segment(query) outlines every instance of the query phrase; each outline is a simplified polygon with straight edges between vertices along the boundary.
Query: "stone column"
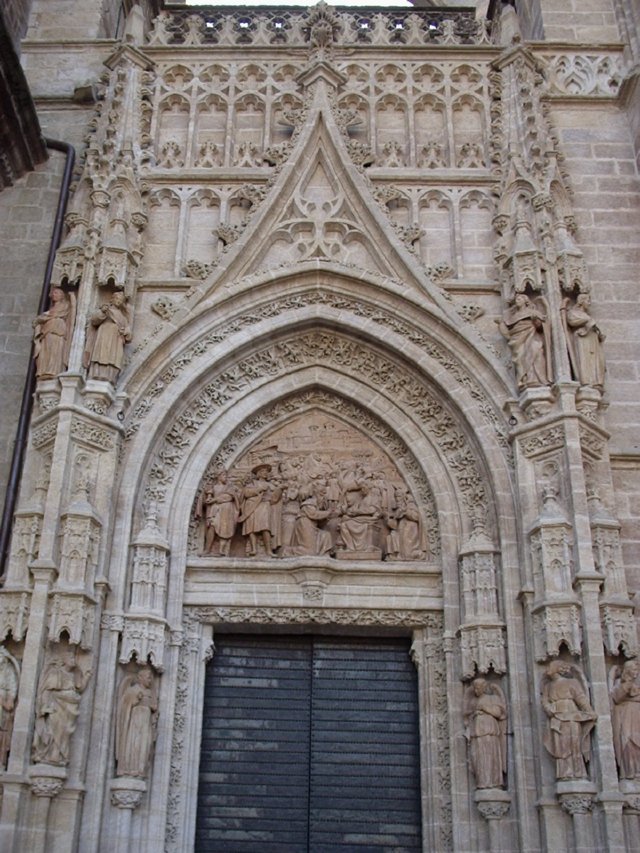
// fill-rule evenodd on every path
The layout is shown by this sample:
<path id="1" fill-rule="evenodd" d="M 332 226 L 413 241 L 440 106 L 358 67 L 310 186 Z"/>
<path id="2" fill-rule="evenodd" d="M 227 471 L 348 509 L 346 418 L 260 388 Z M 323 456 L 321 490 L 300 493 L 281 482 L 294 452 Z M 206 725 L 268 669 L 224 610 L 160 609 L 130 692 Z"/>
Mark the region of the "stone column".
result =
<path id="1" fill-rule="evenodd" d="M 510 853 L 514 848 L 509 825 L 506 818 L 510 810 L 511 796 L 508 791 L 500 789 L 480 789 L 475 792 L 475 802 L 482 817 L 488 821 L 490 845 L 490 853 Z"/>
<path id="2" fill-rule="evenodd" d="M 118 810 L 115 824 L 115 838 L 113 838 L 113 853 L 129 853 L 131 845 L 131 826 L 133 810 L 139 806 L 146 789 L 146 782 L 141 779 L 126 777 L 122 777 L 111 780 L 111 803 Z"/>

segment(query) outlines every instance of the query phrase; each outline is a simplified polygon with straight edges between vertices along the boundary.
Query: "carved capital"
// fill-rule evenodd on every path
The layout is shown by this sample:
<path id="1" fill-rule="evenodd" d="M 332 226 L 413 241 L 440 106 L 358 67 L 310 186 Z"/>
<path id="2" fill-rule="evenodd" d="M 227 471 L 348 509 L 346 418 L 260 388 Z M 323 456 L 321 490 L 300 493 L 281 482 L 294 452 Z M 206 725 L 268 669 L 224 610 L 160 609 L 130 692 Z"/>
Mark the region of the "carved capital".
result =
<path id="1" fill-rule="evenodd" d="M 29 768 L 29 776 L 32 792 L 36 797 L 54 798 L 59 794 L 63 787 L 67 777 L 67 773 L 66 768 L 62 767 L 44 764 L 36 764 Z"/>
<path id="2" fill-rule="evenodd" d="M 143 796 L 147 788 L 145 780 L 131 777 L 120 777 L 111 781 L 111 804 L 117 808 L 134 810 L 140 805 Z"/>
<path id="3" fill-rule="evenodd" d="M 593 808 L 595 798 L 594 795 L 585 793 L 580 794 L 576 793 L 572 794 L 563 794 L 559 795 L 559 801 L 562 808 L 567 814 L 572 815 L 586 814 L 590 813 Z"/>

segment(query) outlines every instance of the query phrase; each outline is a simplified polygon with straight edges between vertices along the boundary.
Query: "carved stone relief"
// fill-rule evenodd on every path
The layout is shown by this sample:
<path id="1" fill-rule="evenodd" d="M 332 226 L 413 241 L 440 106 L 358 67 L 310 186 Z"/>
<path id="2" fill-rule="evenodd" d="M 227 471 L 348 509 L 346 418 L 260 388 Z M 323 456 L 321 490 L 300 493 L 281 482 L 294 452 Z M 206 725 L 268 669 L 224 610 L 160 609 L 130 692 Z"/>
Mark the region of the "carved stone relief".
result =
<path id="1" fill-rule="evenodd" d="M 20 666 L 17 660 L 4 646 L 0 646 L 0 772 L 6 768 L 8 758 L 11 745 L 15 708 L 20 677 Z"/>
<path id="2" fill-rule="evenodd" d="M 160 398 L 167 387 L 186 369 L 195 369 L 194 361 L 207 358 L 210 348 L 227 340 L 235 332 L 261 322 L 266 318 L 274 318 L 287 311 L 303 310 L 312 305 L 321 305 L 346 311 L 363 320 L 368 320 L 380 328 L 389 328 L 413 344 L 418 346 L 429 356 L 433 358 L 450 374 L 451 378 L 464 387 L 473 398 L 486 423 L 492 427 L 503 450 L 509 455 L 510 444 L 504 419 L 495 409 L 480 386 L 456 357 L 431 340 L 420 328 L 391 315 L 379 306 L 347 296 L 315 291 L 311 293 L 300 294 L 293 297 L 276 298 L 252 313 L 247 313 L 210 331 L 186 351 L 180 353 L 154 382 L 152 386 L 132 409 L 125 428 L 125 438 L 130 439 L 140 428 L 142 422 L 152 410 L 155 401 Z M 229 399 L 228 392 L 221 387 L 214 396 L 217 400 Z M 244 383 L 245 379 L 236 372 L 233 378 L 233 384 Z"/>
<path id="3" fill-rule="evenodd" d="M 280 536 L 289 547 L 287 556 L 294 556 L 289 539 L 293 535 L 301 510 L 300 489 L 314 500 L 306 506 L 318 508 L 318 500 L 327 505 L 331 491 L 342 492 L 336 476 L 327 478 L 326 473 L 330 468 L 324 448 L 320 444 L 320 452 L 314 453 L 312 443 L 320 437 L 309 429 L 305 435 L 304 426 L 312 427 L 314 417 L 326 423 L 329 437 L 336 443 L 335 456 L 349 463 L 349 476 L 356 486 L 359 476 L 354 459 L 364 462 L 374 460 L 380 476 L 387 469 L 397 482 L 402 482 L 397 465 L 411 476 L 411 486 L 418 496 L 415 502 L 404 486 L 399 497 L 413 515 L 412 506 L 419 506 L 419 523 L 407 518 L 402 548 L 411 548 L 418 530 L 420 544 L 431 559 L 437 559 L 440 553 L 440 542 L 435 505 L 431 490 L 417 461 L 403 442 L 376 418 L 353 403 L 325 392 L 313 391 L 297 395 L 276 404 L 248 421 L 229 437 L 209 464 L 195 505 L 189 532 L 189 550 L 193 555 L 207 550 L 206 489 L 218 479 L 217 474 L 225 470 L 247 440 L 285 418 L 289 424 L 302 424 L 301 435 L 287 434 L 291 427 L 277 428 L 244 454 L 244 462 L 238 469 L 241 477 L 262 460 L 269 459 L 268 465 L 279 465 L 279 479 L 283 471 L 292 476 L 291 491 L 285 487 L 279 500 Z M 238 523 L 240 516 L 240 489 L 228 481 L 217 486 L 222 504 L 233 504 L 224 508 L 224 514 L 235 520 L 233 527 L 238 555 L 245 555 Z M 316 534 L 326 532 L 316 528 L 312 519 L 305 515 L 311 526 L 302 520 L 298 530 L 301 536 L 303 527 L 317 543 L 325 538 Z M 333 551 L 339 517 L 315 520 L 328 527 Z M 387 559 L 396 559 L 395 545 L 400 545 L 398 536 L 391 536 L 392 528 L 389 533 Z M 391 525 L 402 520 L 404 511 L 400 505 L 391 515 Z M 278 435 L 285 437 L 284 451 L 277 450 Z M 220 536 L 214 551 L 231 544 L 232 537 L 223 546 Z M 351 447 L 346 450 L 339 442 L 351 440 Z M 380 536 L 384 524 L 378 519 Z M 220 517 L 218 527 L 224 526 Z M 396 461 L 391 462 L 387 452 Z"/>
<path id="4" fill-rule="evenodd" d="M 503 788 L 505 782 L 507 767 L 507 708 L 504 694 L 499 684 L 484 678 L 476 678 L 465 690 L 464 710 L 465 734 L 468 743 L 471 766 L 477 789 Z"/>
<path id="5" fill-rule="evenodd" d="M 115 753 L 116 763 L 116 776 L 146 779 L 149 773 L 153 747 L 156 738 L 158 715 L 158 695 L 157 678 L 151 667 L 137 667 L 123 674 L 117 693 Z"/>
<path id="6" fill-rule="evenodd" d="M 64 767 L 69 764 L 71 738 L 76 728 L 81 698 L 91 675 L 89 658 L 87 654 L 78 653 L 66 643 L 62 643 L 57 646 L 50 646 L 41 674 L 37 694 L 35 725 L 32 752 L 33 763 Z"/>
<path id="7" fill-rule="evenodd" d="M 372 560 L 426 560 L 428 543 L 436 534 L 427 530 L 425 517 L 391 459 L 372 440 L 349 424 L 314 408 L 270 433 L 236 462 L 230 471 L 220 470 L 214 480 L 205 481 L 198 496 L 195 513 L 201 521 L 201 553 L 219 556 L 317 556 Z M 427 508 L 427 517 L 434 518 L 433 504 Z"/>
<path id="8" fill-rule="evenodd" d="M 541 685 L 541 700 L 543 709 L 548 719 L 548 726 L 544 738 L 545 748 L 555 760 L 555 773 L 557 781 L 587 779 L 591 754 L 590 743 L 591 732 L 596 724 L 597 716 L 590 704 L 587 685 L 582 671 L 576 666 L 560 660 L 553 660 L 547 666 Z"/>

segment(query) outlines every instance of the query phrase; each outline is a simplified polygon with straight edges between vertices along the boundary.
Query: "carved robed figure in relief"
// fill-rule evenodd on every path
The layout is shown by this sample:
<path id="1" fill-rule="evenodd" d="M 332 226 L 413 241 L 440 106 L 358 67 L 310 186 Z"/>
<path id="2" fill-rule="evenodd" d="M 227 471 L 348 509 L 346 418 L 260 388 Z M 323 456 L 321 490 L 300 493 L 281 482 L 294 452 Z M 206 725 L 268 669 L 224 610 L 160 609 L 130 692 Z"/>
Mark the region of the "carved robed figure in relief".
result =
<path id="1" fill-rule="evenodd" d="M 605 365 L 603 347 L 605 336 L 601 331 L 590 313 L 591 300 L 589 294 L 580 292 L 572 305 L 570 299 L 565 299 L 561 309 L 563 314 L 564 326 L 573 378 L 580 382 L 584 386 L 589 386 L 601 389 L 604 384 Z"/>
<path id="2" fill-rule="evenodd" d="M 507 744 L 507 712 L 505 696 L 499 685 L 479 677 L 468 686 L 465 693 L 464 718 L 472 768 L 477 789 L 498 788 L 503 787 L 507 766 L 506 748 Z"/>
<path id="3" fill-rule="evenodd" d="M 38 689 L 32 757 L 34 762 L 50 764 L 56 766 L 66 766 L 69 761 L 71 736 L 76 728 L 82 694 L 90 678 L 91 670 L 81 667 L 72 648 L 62 648 L 52 654 L 43 669 Z"/>
<path id="4" fill-rule="evenodd" d="M 52 379 L 65 370 L 68 365 L 71 340 L 75 318 L 75 297 L 67 294 L 62 288 L 54 287 L 51 291 L 51 304 L 48 310 L 36 317 L 33 322 L 34 332 L 34 354 L 36 361 L 36 374 L 39 379 Z"/>
<path id="5" fill-rule="evenodd" d="M 156 736 L 158 713 L 158 701 L 155 675 L 150 667 L 141 667 L 137 673 L 125 675 L 118 690 L 116 725 L 116 775 L 138 778 L 147 778 L 152 751 Z"/>
<path id="6" fill-rule="evenodd" d="M 550 333 L 547 314 L 524 293 L 517 293 L 513 305 L 504 311 L 499 327 L 503 335 L 507 338 L 515 370 L 518 387 L 522 389 L 548 385 L 552 380 L 550 364 Z"/>
<path id="7" fill-rule="evenodd" d="M 597 720 L 597 716 L 590 703 L 582 674 L 576 667 L 561 660 L 553 660 L 548 666 L 542 682 L 542 706 L 548 718 L 548 728 L 544 738 L 545 749 L 554 757 L 556 765 L 556 778 L 561 781 L 588 778 L 587 767 L 590 760 L 590 736 Z"/>
<path id="8" fill-rule="evenodd" d="M 124 359 L 124 345 L 131 340 L 132 334 L 126 297 L 122 291 L 116 291 L 111 297 L 110 301 L 102 305 L 90 317 L 84 363 L 88 369 L 90 378 L 115 383 L 122 367 Z"/>
<path id="9" fill-rule="evenodd" d="M 615 750 L 620 779 L 640 780 L 640 662 L 632 660 L 625 662 L 622 668 L 614 667 L 611 674 L 611 683 L 612 720 Z"/>
<path id="10" fill-rule="evenodd" d="M 287 558 L 317 556 L 339 559 L 405 561 L 425 560 L 429 551 L 428 533 L 423 510 L 389 458 L 364 435 L 335 418 L 314 410 L 277 428 L 226 470 L 212 464 L 207 470 L 194 505 L 192 520 L 199 539 L 198 551 L 202 556 Z"/>

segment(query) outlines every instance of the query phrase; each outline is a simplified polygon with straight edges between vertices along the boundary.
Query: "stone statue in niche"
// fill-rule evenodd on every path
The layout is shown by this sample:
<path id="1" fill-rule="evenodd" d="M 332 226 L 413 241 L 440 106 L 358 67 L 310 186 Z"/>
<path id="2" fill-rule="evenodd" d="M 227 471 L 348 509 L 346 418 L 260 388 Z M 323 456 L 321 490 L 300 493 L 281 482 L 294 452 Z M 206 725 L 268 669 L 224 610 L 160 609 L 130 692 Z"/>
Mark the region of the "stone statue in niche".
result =
<path id="1" fill-rule="evenodd" d="M 38 379 L 53 379 L 67 368 L 68 364 L 72 333 L 75 320 L 75 296 L 67 294 L 62 288 L 54 287 L 51 291 L 51 304 L 48 310 L 36 317 L 33 322 L 34 332 L 34 353 L 36 361 L 36 374 Z"/>
<path id="2" fill-rule="evenodd" d="M 613 667 L 611 673 L 611 689 L 610 694 L 613 708 L 612 719 L 615 753 L 621 779 L 640 780 L 640 662 L 636 660 L 626 661 L 622 668 Z"/>
<path id="3" fill-rule="evenodd" d="M 89 378 L 106 381 L 115 384 L 123 364 L 125 344 L 131 340 L 132 335 L 126 297 L 122 291 L 117 291 L 112 294 L 109 302 L 102 305 L 90 318 L 84 362 L 89 372 Z"/>
<path id="4" fill-rule="evenodd" d="M 257 538 L 260 533 L 265 552 L 268 556 L 275 556 L 274 549 L 280 546 L 279 536 L 280 528 L 278 513 L 278 505 L 281 511 L 282 490 L 271 478 L 272 466 L 261 462 L 252 469 L 252 476 L 243 489 L 240 522 L 242 522 L 242 534 L 248 537 L 248 556 L 255 556 L 257 552 Z"/>
<path id="5" fill-rule="evenodd" d="M 0 770 L 6 768 L 11 744 L 16 700 L 18 692 L 20 669 L 18 662 L 7 650 L 4 646 L 0 646 Z"/>
<path id="6" fill-rule="evenodd" d="M 218 542 L 218 556 L 228 556 L 232 539 L 235 533 L 239 515 L 239 497 L 237 488 L 229 483 L 228 473 L 223 469 L 219 473 L 214 483 L 208 484 L 205 488 L 198 505 L 197 516 L 205 518 L 205 527 L 204 554 L 213 555 L 216 539 Z"/>
<path id="7" fill-rule="evenodd" d="M 116 775 L 145 779 L 148 775 L 153 747 L 156 740 L 158 713 L 157 678 L 150 666 L 142 666 L 137 672 L 124 675 L 119 687 L 117 701 L 115 754 L 116 758 Z"/>
<path id="8" fill-rule="evenodd" d="M 194 530 L 199 539 L 199 551 L 203 556 L 288 558 L 310 556 L 340 559 L 406 561 L 425 560 L 428 552 L 428 532 L 423 513 L 393 464 L 383 451 L 355 429 L 328 415 L 312 412 L 287 423 L 220 475 L 219 465 L 212 464 L 205 475 L 193 512 Z"/>
<path id="9" fill-rule="evenodd" d="M 517 385 L 520 389 L 548 385 L 552 380 L 550 365 L 550 332 L 546 312 L 542 311 L 525 293 L 517 293 L 513 305 L 504 312 L 499 324 L 500 330 L 508 342 L 516 374 Z"/>
<path id="10" fill-rule="evenodd" d="M 588 293 L 579 293 L 573 305 L 568 297 L 564 300 L 561 308 L 570 362 L 573 378 L 579 381 L 581 385 L 602 389 L 604 382 L 605 364 L 602 344 L 606 338 L 599 328 L 590 313 L 591 300 Z"/>
<path id="11" fill-rule="evenodd" d="M 548 728 L 543 740 L 545 747 L 555 760 L 557 780 L 562 781 L 588 778 L 587 766 L 590 760 L 590 736 L 597 720 L 597 716 L 590 703 L 584 677 L 578 668 L 561 660 L 552 660 L 548 666 L 542 680 L 542 706 L 548 718 Z"/>
<path id="12" fill-rule="evenodd" d="M 465 690 L 464 709 L 465 735 L 468 741 L 471 764 L 477 789 L 503 788 L 507 765 L 507 714 L 506 701 L 502 690 L 497 683 L 478 676 Z"/>
<path id="13" fill-rule="evenodd" d="M 65 646 L 53 652 L 44 666 L 39 683 L 36 705 L 36 716 L 32 755 L 33 763 L 44 763 L 57 766 L 66 766 L 69 761 L 71 737 L 76 728 L 81 697 L 91 675 L 91 669 L 76 657 L 73 647 Z"/>

